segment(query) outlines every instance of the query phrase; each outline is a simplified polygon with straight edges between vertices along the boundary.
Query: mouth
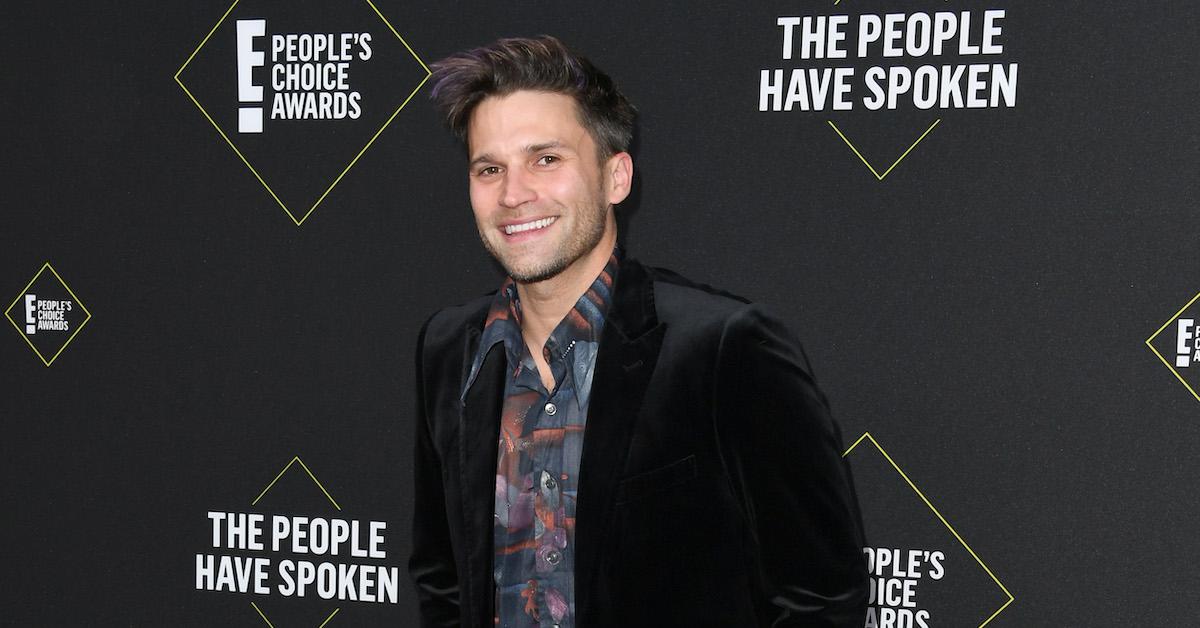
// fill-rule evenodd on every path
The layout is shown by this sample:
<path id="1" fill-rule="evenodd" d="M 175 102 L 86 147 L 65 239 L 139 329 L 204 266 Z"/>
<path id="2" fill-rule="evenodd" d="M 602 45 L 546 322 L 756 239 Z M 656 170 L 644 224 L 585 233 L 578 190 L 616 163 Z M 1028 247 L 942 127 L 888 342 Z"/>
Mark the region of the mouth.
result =
<path id="1" fill-rule="evenodd" d="M 552 224 L 557 220 L 557 215 L 552 217 L 542 218 L 522 223 L 503 225 L 502 229 L 505 234 L 509 236 L 521 233 L 534 231 L 546 228 Z"/>

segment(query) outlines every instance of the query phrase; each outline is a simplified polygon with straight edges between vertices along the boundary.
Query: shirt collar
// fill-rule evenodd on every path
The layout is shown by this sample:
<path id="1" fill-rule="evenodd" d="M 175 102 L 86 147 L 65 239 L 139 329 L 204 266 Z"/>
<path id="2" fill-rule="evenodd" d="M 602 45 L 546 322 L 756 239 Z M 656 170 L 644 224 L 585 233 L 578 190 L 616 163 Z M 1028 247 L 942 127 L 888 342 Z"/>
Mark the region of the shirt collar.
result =
<path id="1" fill-rule="evenodd" d="M 542 350 L 549 352 L 552 367 L 557 360 L 566 360 L 572 371 L 575 393 L 581 407 L 585 406 L 590 392 L 595 362 L 595 354 L 612 297 L 621 253 L 619 248 L 614 250 L 607 263 L 588 289 L 551 333 Z M 503 342 L 510 368 L 515 368 L 528 353 L 521 332 L 521 305 L 515 281 L 509 276 L 497 292 L 491 304 L 469 374 L 464 384 L 460 399 L 465 400 L 467 393 L 476 380 L 484 359 L 495 344 Z"/>

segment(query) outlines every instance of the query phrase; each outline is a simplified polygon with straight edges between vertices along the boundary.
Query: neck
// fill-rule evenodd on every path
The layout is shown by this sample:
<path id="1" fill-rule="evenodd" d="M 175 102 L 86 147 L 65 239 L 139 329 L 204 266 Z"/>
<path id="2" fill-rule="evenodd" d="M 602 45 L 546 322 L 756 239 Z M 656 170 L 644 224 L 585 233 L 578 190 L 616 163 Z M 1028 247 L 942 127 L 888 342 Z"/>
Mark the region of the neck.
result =
<path id="1" fill-rule="evenodd" d="M 566 316 L 608 263 L 616 243 L 616 232 L 615 221 L 611 212 L 607 219 L 614 224 L 608 224 L 604 235 L 596 247 L 554 277 L 536 283 L 518 283 L 517 287 L 522 309 L 522 333 L 533 354 L 540 357 L 540 349 L 545 343 L 556 326 Z"/>

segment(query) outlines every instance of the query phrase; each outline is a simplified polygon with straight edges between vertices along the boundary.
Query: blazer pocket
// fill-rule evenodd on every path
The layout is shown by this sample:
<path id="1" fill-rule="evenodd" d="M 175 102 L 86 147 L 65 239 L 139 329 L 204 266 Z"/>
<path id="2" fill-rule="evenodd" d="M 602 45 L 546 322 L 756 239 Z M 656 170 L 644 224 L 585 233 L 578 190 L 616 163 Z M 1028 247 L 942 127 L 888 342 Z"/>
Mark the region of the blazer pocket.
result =
<path id="1" fill-rule="evenodd" d="M 619 483 L 617 493 L 617 504 L 622 504 L 630 501 L 642 499 L 667 491 L 692 480 L 697 476 L 696 456 L 694 454 L 669 464 L 625 478 Z"/>

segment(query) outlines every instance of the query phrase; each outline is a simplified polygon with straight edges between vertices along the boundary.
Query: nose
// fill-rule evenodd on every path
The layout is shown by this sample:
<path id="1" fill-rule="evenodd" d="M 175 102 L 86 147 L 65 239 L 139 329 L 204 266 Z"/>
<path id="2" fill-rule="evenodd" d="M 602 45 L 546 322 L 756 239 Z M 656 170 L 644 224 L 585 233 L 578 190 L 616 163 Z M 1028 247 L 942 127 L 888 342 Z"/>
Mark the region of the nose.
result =
<path id="1" fill-rule="evenodd" d="M 500 196 L 500 204 L 507 208 L 516 208 L 523 204 L 536 199 L 537 195 L 531 179 L 531 174 L 520 168 L 506 169 Z"/>

